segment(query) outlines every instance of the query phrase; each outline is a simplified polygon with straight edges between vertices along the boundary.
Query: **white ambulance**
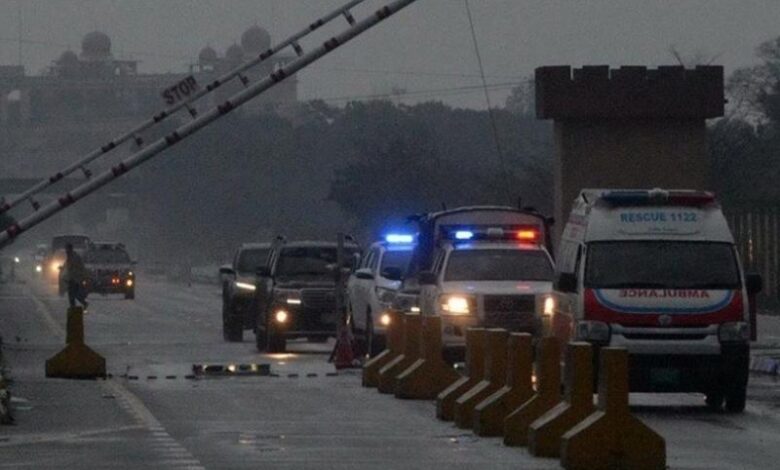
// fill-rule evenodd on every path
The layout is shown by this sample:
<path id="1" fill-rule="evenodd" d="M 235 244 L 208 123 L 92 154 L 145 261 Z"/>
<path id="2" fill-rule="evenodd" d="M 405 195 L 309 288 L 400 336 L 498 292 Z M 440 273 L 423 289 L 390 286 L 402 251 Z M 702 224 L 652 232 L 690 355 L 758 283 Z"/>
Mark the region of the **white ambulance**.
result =
<path id="1" fill-rule="evenodd" d="M 748 372 L 752 301 L 761 288 L 761 276 L 744 274 L 734 244 L 734 240 L 720 207 L 711 193 L 696 190 L 583 190 L 575 202 L 559 246 L 557 264 L 555 312 L 549 323 L 552 333 L 566 341 L 573 339 L 587 341 L 597 346 L 627 347 L 630 355 L 630 387 L 633 392 L 700 392 L 706 394 L 706 403 L 713 408 L 720 408 L 724 402 L 728 411 L 740 412 L 744 409 Z"/>

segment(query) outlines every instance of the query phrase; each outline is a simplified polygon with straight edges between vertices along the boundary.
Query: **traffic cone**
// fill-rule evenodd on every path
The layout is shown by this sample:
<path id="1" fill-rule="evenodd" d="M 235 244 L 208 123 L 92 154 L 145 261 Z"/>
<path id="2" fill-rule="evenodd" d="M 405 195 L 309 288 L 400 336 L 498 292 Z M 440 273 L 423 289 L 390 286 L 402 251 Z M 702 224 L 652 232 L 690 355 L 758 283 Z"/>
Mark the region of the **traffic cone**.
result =
<path id="1" fill-rule="evenodd" d="M 332 361 L 336 369 L 355 368 L 360 368 L 361 364 L 356 353 L 357 344 L 348 327 L 341 326 L 332 355 Z"/>

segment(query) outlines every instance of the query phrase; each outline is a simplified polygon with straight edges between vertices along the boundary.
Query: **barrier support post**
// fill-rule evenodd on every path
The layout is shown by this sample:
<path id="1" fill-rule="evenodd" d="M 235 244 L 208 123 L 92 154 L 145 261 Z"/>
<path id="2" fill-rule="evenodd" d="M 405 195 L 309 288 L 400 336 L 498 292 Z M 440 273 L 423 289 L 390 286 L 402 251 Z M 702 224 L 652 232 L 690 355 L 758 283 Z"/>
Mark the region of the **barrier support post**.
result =
<path id="1" fill-rule="evenodd" d="M 608 348 L 600 349 L 600 365 L 598 409 L 563 435 L 561 441 L 561 465 L 568 470 L 605 470 L 616 469 L 661 470 L 666 469 L 666 440 L 631 414 L 629 408 L 628 353 L 625 348 Z"/>
<path id="2" fill-rule="evenodd" d="M 84 379 L 92 379 L 106 376 L 106 363 L 104 358 L 84 344 L 83 308 L 79 307 L 71 307 L 67 312 L 66 347 L 56 355 L 46 361 L 45 366 L 46 377 L 53 378 Z"/>
<path id="3" fill-rule="evenodd" d="M 478 436 L 488 437 L 502 436 L 504 429 L 504 418 L 531 398 L 534 394 L 532 383 L 533 356 L 532 335 L 525 333 L 511 333 L 508 342 L 506 385 L 484 400 L 475 407 L 473 421 L 473 429 Z"/>
<path id="4" fill-rule="evenodd" d="M 485 356 L 485 376 L 483 380 L 459 397 L 455 403 L 454 422 L 460 429 L 471 429 L 473 425 L 473 419 L 475 407 L 506 384 L 506 369 L 508 332 L 504 329 L 487 329 Z"/>
<path id="5" fill-rule="evenodd" d="M 386 329 L 386 349 L 366 362 L 363 367 L 362 386 L 371 388 L 377 387 L 379 383 L 379 372 L 382 368 L 401 353 L 401 348 L 402 324 L 403 318 L 401 314 L 394 311 L 388 312 L 390 323 Z"/>
<path id="6" fill-rule="evenodd" d="M 463 377 L 452 384 L 441 392 L 437 397 L 437 405 L 436 410 L 437 418 L 447 421 L 452 421 L 454 418 L 454 409 L 455 401 L 464 393 L 472 388 L 482 380 L 484 376 L 484 356 L 486 336 L 486 330 L 483 328 L 468 328 L 466 332 L 466 363 L 468 376 Z"/>
<path id="7" fill-rule="evenodd" d="M 551 409 L 561 401 L 560 391 L 561 381 L 560 359 L 561 359 L 559 340 L 553 337 L 545 337 L 540 340 L 537 347 L 536 371 L 537 383 L 537 390 L 533 397 L 507 416 L 504 422 L 504 444 L 510 446 L 526 446 L 528 439 L 528 430 L 531 423 Z"/>
<path id="8" fill-rule="evenodd" d="M 584 341 L 567 344 L 566 359 L 564 368 L 565 376 L 565 399 L 548 412 L 532 423 L 530 427 L 528 445 L 530 453 L 535 456 L 544 457 L 560 457 L 561 438 L 563 434 L 590 415 L 596 410 L 593 401 L 593 357 L 592 346 Z"/>
<path id="9" fill-rule="evenodd" d="M 420 356 L 421 324 L 421 316 L 418 314 L 403 314 L 402 354 L 400 354 L 379 370 L 379 378 L 378 389 L 380 393 L 391 394 L 395 393 L 395 387 L 396 377 L 402 372 L 410 367 Z"/>
<path id="10" fill-rule="evenodd" d="M 436 398 L 440 392 L 456 381 L 460 376 L 452 367 L 444 361 L 442 355 L 441 318 L 437 316 L 424 316 L 422 320 L 422 357 L 416 361 L 407 369 L 398 375 L 396 382 L 395 397 L 405 399 L 420 399 L 431 400 Z"/>

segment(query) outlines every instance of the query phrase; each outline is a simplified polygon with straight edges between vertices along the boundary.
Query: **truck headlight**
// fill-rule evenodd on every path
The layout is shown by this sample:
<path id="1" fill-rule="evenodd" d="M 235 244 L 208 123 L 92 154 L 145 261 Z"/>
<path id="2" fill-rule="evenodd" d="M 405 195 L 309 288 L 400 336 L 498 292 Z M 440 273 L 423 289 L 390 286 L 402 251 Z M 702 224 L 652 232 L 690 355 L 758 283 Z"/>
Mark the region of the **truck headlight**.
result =
<path id="1" fill-rule="evenodd" d="M 546 316 L 551 316 L 554 314 L 555 308 L 555 299 L 553 296 L 549 296 L 544 299 L 543 310 L 543 314 Z"/>
<path id="2" fill-rule="evenodd" d="M 274 316 L 277 323 L 283 324 L 287 322 L 289 317 L 288 312 L 280 309 L 276 311 Z"/>
<path id="3" fill-rule="evenodd" d="M 440 303 L 442 314 L 447 315 L 469 315 L 475 311 L 475 301 L 474 297 L 465 295 L 445 295 L 440 297 Z"/>
<path id="4" fill-rule="evenodd" d="M 134 283 L 132 279 L 127 279 L 126 281 L 126 285 L 127 287 L 131 287 L 135 284 Z"/>
<path id="5" fill-rule="evenodd" d="M 234 284 L 236 288 L 247 291 L 254 291 L 256 290 L 256 286 L 252 284 L 247 283 L 238 281 L 237 280 Z"/>
<path id="6" fill-rule="evenodd" d="M 610 340 L 611 333 L 609 325 L 606 323 L 598 321 L 581 321 L 577 323 L 577 339 L 587 341 L 608 343 Z"/>
<path id="7" fill-rule="evenodd" d="M 387 313 L 383 313 L 380 317 L 380 322 L 382 326 L 386 327 L 390 325 L 391 321 L 391 316 Z"/>
<path id="8" fill-rule="evenodd" d="M 376 287 L 375 289 L 377 297 L 380 303 L 388 305 L 392 302 L 395 295 L 395 290 L 380 287 Z"/>
<path id="9" fill-rule="evenodd" d="M 720 325 L 718 332 L 719 339 L 721 343 L 736 342 L 745 342 L 749 340 L 750 336 L 750 329 L 748 324 L 744 322 L 729 322 Z"/>

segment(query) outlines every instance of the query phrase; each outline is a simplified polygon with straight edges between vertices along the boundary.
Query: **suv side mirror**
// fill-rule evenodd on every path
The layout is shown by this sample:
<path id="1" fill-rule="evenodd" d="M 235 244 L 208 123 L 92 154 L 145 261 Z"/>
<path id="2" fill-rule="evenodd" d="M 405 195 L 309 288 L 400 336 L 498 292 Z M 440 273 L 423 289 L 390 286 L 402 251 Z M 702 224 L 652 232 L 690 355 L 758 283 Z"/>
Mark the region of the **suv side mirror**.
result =
<path id="1" fill-rule="evenodd" d="M 271 269 L 267 266 L 261 266 L 256 268 L 255 272 L 256 276 L 260 277 L 264 277 L 266 278 L 271 277 Z"/>
<path id="2" fill-rule="evenodd" d="M 373 272 L 372 272 L 370 268 L 362 268 L 354 272 L 357 279 L 364 280 L 373 280 L 374 278 Z"/>
<path id="3" fill-rule="evenodd" d="M 753 273 L 747 273 L 745 276 L 747 294 L 752 295 L 757 294 L 761 292 L 763 288 L 763 280 L 761 275 Z"/>
<path id="4" fill-rule="evenodd" d="M 421 286 L 432 285 L 436 285 L 438 280 L 436 274 L 432 272 L 428 271 L 424 271 L 419 273 L 419 283 Z"/>
<path id="5" fill-rule="evenodd" d="M 577 276 L 573 273 L 568 273 L 562 272 L 559 276 L 556 287 L 559 291 L 567 293 L 572 293 L 576 292 L 577 288 Z"/>
<path id="6" fill-rule="evenodd" d="M 398 281 L 402 280 L 402 272 L 400 268 L 391 266 L 386 268 L 382 270 L 381 275 L 384 278 L 393 281 Z"/>
<path id="7" fill-rule="evenodd" d="M 222 266 L 219 269 L 219 274 L 221 275 L 230 276 L 235 274 L 235 273 L 231 265 L 227 264 Z"/>

